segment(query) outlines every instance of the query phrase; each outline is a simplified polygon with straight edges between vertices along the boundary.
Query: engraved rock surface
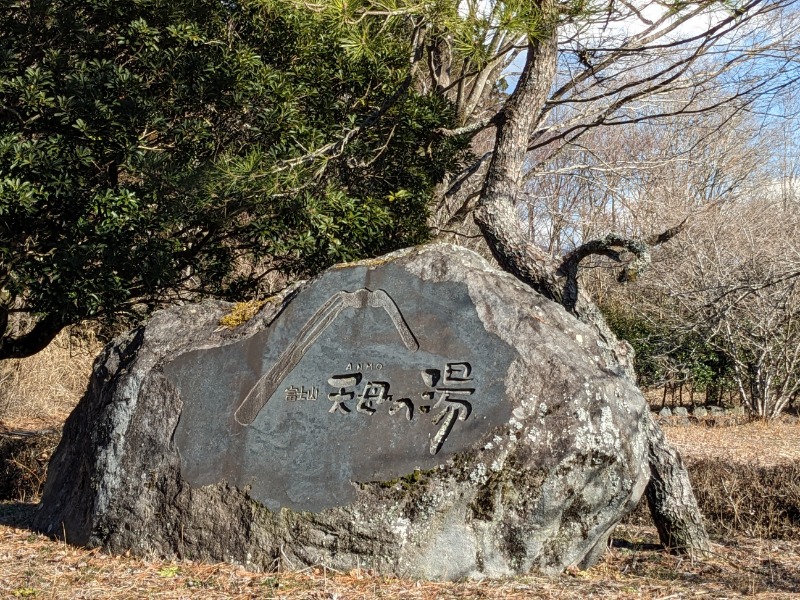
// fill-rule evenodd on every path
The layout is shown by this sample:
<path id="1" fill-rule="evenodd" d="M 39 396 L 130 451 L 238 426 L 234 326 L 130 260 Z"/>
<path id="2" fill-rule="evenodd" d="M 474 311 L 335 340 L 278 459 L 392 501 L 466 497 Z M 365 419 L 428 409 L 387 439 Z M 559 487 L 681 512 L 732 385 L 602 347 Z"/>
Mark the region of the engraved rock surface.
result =
<path id="1" fill-rule="evenodd" d="M 52 460 L 35 526 L 75 543 L 147 555 L 233 561 L 258 569 L 324 564 L 335 569 L 370 568 L 383 573 L 430 579 L 500 577 L 536 570 L 550 572 L 592 564 L 602 552 L 611 529 L 637 503 L 647 482 L 645 422 L 647 409 L 639 390 L 624 375 L 624 348 L 601 338 L 562 309 L 466 249 L 448 245 L 433 245 L 399 251 L 380 259 L 336 267 L 273 298 L 253 320 L 231 332 L 217 327 L 230 305 L 216 301 L 157 312 L 146 325 L 112 342 L 98 358 L 88 392 L 66 423 L 62 441 Z"/>

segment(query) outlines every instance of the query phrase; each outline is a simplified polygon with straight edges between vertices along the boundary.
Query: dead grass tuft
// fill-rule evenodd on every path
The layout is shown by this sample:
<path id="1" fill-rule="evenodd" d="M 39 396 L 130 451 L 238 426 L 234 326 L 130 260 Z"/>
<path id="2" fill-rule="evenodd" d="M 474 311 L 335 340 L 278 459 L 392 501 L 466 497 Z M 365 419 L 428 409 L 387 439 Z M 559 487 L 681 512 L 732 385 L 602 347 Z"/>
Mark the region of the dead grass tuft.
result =
<path id="1" fill-rule="evenodd" d="M 738 462 L 730 462 L 718 459 L 694 459 L 688 456 L 686 463 L 693 489 L 707 528 L 710 534 L 718 537 L 741 536 L 767 539 L 800 540 L 800 463 L 768 466 Z M 644 496 L 635 511 L 625 519 L 626 524 L 647 525 L 653 523 Z"/>
<path id="2" fill-rule="evenodd" d="M 728 462 L 721 460 L 701 460 L 689 464 L 689 471 L 696 497 L 712 533 L 719 536 L 728 536 L 736 534 L 769 539 L 800 539 L 800 463 L 775 466 Z"/>
<path id="3" fill-rule="evenodd" d="M 95 330 L 88 326 L 76 326 L 63 330 L 48 347 L 31 357 L 23 359 L 11 359 L 0 361 L 0 423 L 13 423 L 15 428 L 38 429 L 59 426 L 74 407 L 86 389 L 93 361 L 102 348 L 102 344 L 97 338 Z"/>
<path id="4" fill-rule="evenodd" d="M 40 495 L 45 481 L 48 463 L 61 437 L 60 430 L 48 430 L 37 432 L 13 432 L 0 430 L 0 500 L 16 500 L 22 502 L 35 501 Z"/>

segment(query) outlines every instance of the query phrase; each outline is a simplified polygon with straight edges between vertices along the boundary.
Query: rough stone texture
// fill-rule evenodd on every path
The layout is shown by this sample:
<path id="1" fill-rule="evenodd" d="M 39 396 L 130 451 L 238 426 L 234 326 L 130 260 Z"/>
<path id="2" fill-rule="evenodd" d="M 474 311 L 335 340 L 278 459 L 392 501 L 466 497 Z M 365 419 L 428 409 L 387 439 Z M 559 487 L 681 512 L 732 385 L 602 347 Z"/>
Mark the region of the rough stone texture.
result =
<path id="1" fill-rule="evenodd" d="M 36 526 L 69 542 L 146 555 L 232 561 L 263 569 L 321 564 L 341 570 L 359 567 L 402 576 L 436 579 L 498 577 L 538 570 L 554 573 L 574 565 L 586 567 L 599 558 L 613 525 L 636 505 L 648 481 L 645 401 L 626 376 L 623 354 L 617 362 L 588 326 L 467 250 L 441 244 L 401 251 L 380 259 L 332 269 L 319 278 L 274 298 L 252 321 L 232 332 L 218 328 L 218 320 L 231 308 L 222 302 L 180 307 L 156 313 L 146 325 L 116 340 L 98 357 L 89 390 L 67 422 L 62 442 L 52 460 Z M 470 413 L 454 420 L 442 445 L 431 443 L 439 430 L 431 420 L 442 404 L 423 414 L 421 397 L 413 398 L 419 422 L 405 422 L 402 411 L 389 415 L 390 403 L 373 399 L 374 414 L 330 414 L 326 387 L 315 402 L 287 401 L 286 388 L 313 381 L 313 349 L 322 344 L 325 357 L 336 350 L 325 338 L 341 334 L 332 323 L 317 338 L 301 330 L 294 339 L 309 340 L 307 354 L 287 357 L 285 340 L 320 307 L 318 302 L 303 303 L 323 287 L 348 292 L 382 289 L 392 298 L 418 343 L 418 349 L 393 326 L 371 323 L 359 336 L 394 331 L 411 355 L 399 359 L 377 341 L 372 354 L 387 351 L 408 373 L 390 374 L 393 391 L 414 382 L 421 368 L 445 359 L 471 363 Z M 326 427 L 342 428 L 339 448 L 315 444 L 315 430 L 303 427 L 311 412 L 285 426 L 297 432 L 297 443 L 316 450 L 326 471 L 331 454 L 383 456 L 387 448 L 397 449 L 382 472 L 375 461 L 351 461 L 345 487 L 340 473 L 314 479 L 316 485 L 339 489 L 329 502 L 320 502 L 321 494 L 288 495 L 278 476 L 263 485 L 264 470 L 236 463 L 253 460 L 253 447 L 272 452 L 261 414 L 285 418 L 287 405 L 322 414 L 313 424 L 323 439 L 333 439 Z M 349 297 L 335 320 L 357 329 L 362 320 L 393 312 L 383 299 L 363 294 Z M 441 319 L 448 304 L 454 320 L 475 318 L 462 340 Z M 394 434 L 390 417 L 408 425 L 407 435 Z M 248 404 L 249 389 L 267 389 L 260 401 Z M 330 360 L 350 361 L 354 349 L 346 347 Z M 225 360 L 227 345 L 231 356 L 249 357 L 248 366 Z M 216 417 L 221 425 L 205 437 L 201 429 Z M 383 429 L 384 439 L 369 435 L 372 419 Z M 205 374 L 209 356 L 224 367 Z M 198 381 L 210 381 L 208 394 L 198 392 Z M 220 439 L 231 440 L 220 455 Z M 205 454 L 210 464 L 199 468 Z M 453 346 L 441 343 L 451 335 Z"/>

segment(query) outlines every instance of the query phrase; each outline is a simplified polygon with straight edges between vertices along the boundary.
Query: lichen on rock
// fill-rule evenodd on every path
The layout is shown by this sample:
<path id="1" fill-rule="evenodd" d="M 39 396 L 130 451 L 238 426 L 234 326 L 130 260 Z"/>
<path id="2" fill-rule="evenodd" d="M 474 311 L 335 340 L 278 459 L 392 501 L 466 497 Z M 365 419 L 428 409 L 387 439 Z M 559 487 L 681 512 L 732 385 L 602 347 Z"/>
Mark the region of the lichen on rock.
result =
<path id="1" fill-rule="evenodd" d="M 232 329 L 238 327 L 252 319 L 261 309 L 268 300 L 254 300 L 239 302 L 235 303 L 231 311 L 219 319 L 220 326 Z"/>
<path id="2" fill-rule="evenodd" d="M 276 297 L 239 328 L 221 330 L 219 323 L 232 305 L 215 301 L 157 312 L 146 325 L 111 344 L 98 359 L 89 390 L 65 426 L 63 439 L 52 461 L 36 526 L 72 542 L 143 554 L 238 562 L 257 569 L 323 564 L 342 571 L 361 566 L 387 574 L 433 579 L 502 577 L 536 570 L 551 573 L 596 561 L 613 526 L 636 505 L 647 481 L 646 408 L 642 395 L 607 354 L 598 361 L 596 334 L 557 306 L 467 250 L 446 244 L 402 250 L 374 261 L 341 266 Z"/>

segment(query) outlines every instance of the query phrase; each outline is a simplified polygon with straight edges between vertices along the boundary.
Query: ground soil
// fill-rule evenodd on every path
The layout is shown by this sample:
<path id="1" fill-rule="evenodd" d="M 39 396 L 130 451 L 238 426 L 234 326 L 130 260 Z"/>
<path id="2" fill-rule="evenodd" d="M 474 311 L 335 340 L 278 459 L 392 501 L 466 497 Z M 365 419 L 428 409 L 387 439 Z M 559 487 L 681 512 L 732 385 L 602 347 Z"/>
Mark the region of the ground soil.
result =
<path id="1" fill-rule="evenodd" d="M 158 558 L 112 557 L 101 552 L 73 547 L 35 533 L 26 526 L 35 508 L 35 503 L 0 503 L 0 597 L 73 598 L 274 598 L 328 600 L 380 598 L 419 600 L 455 598 L 509 599 L 534 598 L 648 598 L 663 600 L 685 598 L 800 598 L 800 540 L 761 539 L 737 533 L 715 538 L 712 557 L 699 562 L 666 553 L 657 546 L 657 535 L 654 527 L 630 524 L 621 525 L 615 530 L 613 543 L 600 563 L 588 571 L 574 571 L 555 578 L 533 576 L 510 580 L 433 583 L 382 577 L 363 571 L 339 573 L 323 567 L 268 573 L 251 573 L 234 565 L 204 564 L 193 562 L 164 562 Z M 664 422 L 666 434 L 681 450 L 688 461 L 719 458 L 732 463 L 796 466 L 800 460 L 800 420 L 792 417 L 775 424 Z"/>

